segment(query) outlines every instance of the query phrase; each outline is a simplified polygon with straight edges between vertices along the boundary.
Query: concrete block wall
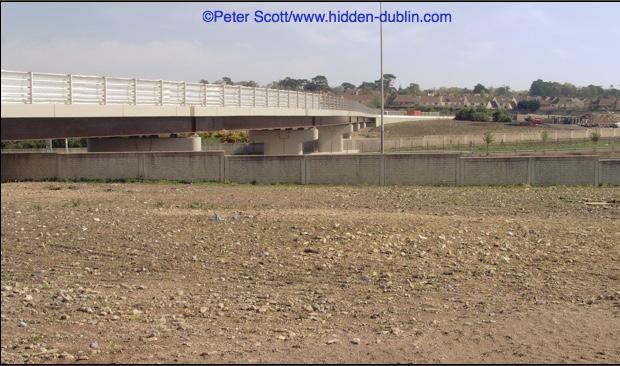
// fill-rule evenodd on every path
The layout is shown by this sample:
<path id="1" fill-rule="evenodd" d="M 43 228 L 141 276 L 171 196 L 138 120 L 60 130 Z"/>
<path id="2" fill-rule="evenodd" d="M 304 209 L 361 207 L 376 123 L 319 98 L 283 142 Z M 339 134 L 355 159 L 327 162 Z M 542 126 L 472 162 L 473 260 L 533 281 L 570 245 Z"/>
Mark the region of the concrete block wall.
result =
<path id="1" fill-rule="evenodd" d="M 598 157 L 594 156 L 570 156 L 568 157 L 540 157 L 530 158 L 530 177 L 531 185 L 541 186 L 558 185 L 598 185 Z"/>
<path id="2" fill-rule="evenodd" d="M 312 184 L 369 184 L 376 185 L 381 184 L 380 180 L 381 172 L 381 159 L 379 155 L 365 155 L 359 154 L 339 155 L 332 154 L 328 155 L 305 156 L 305 183 Z"/>
<path id="3" fill-rule="evenodd" d="M 8 154 L 2 153 L 0 168 L 2 181 L 13 180 L 39 180 L 54 179 L 58 177 L 57 170 L 57 154 L 53 153 L 20 153 Z"/>
<path id="4" fill-rule="evenodd" d="M 243 183 L 346 184 L 393 185 L 494 185 L 527 184 L 537 186 L 560 185 L 596 185 L 601 184 L 620 185 L 620 159 L 600 159 L 596 156 L 492 157 L 462 157 L 456 154 L 387 154 L 383 156 L 376 154 L 284 155 L 266 156 L 225 156 L 223 152 L 132 152 L 126 153 L 21 153 L 2 154 L 1 164 L 2 181 L 22 180 L 71 179 L 156 179 L 229 181 Z"/>
<path id="5" fill-rule="evenodd" d="M 458 160 L 461 154 L 385 154 L 385 184 L 392 185 L 456 185 L 458 176 Z"/>
<path id="6" fill-rule="evenodd" d="M 529 180 L 528 176 L 529 158 L 523 157 L 506 158 L 486 157 L 482 158 L 476 157 L 465 157 L 460 159 L 460 183 L 463 185 L 498 185 L 527 184 Z"/>
<path id="7" fill-rule="evenodd" d="M 599 159 L 599 184 L 620 185 L 620 159 Z"/>
<path id="8" fill-rule="evenodd" d="M 158 152 L 160 153 L 143 154 L 143 167 L 142 176 L 146 179 L 172 179 L 189 181 L 193 180 L 224 181 L 224 154 L 221 152 L 187 152 L 182 154 L 169 152 Z"/>
<path id="9" fill-rule="evenodd" d="M 302 166 L 303 160 L 303 156 L 293 155 L 273 156 L 227 156 L 225 163 L 225 179 L 233 182 L 244 183 L 256 182 L 259 183 L 303 183 L 303 171 Z"/>
<path id="10" fill-rule="evenodd" d="M 81 153 L 77 154 L 56 154 L 57 161 L 56 163 L 57 171 L 56 176 L 60 179 L 107 179 L 111 178 L 118 179 L 130 179 L 143 177 L 142 173 L 141 164 L 142 154 L 134 153 L 125 153 L 121 154 L 115 153 Z"/>
<path id="11" fill-rule="evenodd" d="M 216 181 L 224 179 L 224 156 L 222 152 L 149 152 L 143 153 L 131 152 L 129 153 L 75 153 L 71 154 L 45 153 L 2 154 L 2 181 L 15 180 L 75 179 L 164 179 L 187 180 L 212 180 Z"/>

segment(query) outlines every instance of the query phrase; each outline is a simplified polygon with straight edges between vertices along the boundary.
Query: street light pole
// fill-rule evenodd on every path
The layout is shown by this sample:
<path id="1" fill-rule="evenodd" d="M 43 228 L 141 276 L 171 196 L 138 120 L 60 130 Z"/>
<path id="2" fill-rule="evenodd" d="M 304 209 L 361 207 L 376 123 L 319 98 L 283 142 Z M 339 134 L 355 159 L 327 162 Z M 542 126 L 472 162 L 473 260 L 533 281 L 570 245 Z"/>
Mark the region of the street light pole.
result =
<path id="1" fill-rule="evenodd" d="M 382 23 L 380 17 L 380 64 L 381 96 L 381 113 L 380 120 L 381 128 L 380 141 L 380 145 L 381 155 L 385 154 L 384 153 L 384 85 L 383 62 L 383 40 Z M 380 2 L 380 12 L 379 16 L 381 16 L 382 8 L 382 2 Z"/>

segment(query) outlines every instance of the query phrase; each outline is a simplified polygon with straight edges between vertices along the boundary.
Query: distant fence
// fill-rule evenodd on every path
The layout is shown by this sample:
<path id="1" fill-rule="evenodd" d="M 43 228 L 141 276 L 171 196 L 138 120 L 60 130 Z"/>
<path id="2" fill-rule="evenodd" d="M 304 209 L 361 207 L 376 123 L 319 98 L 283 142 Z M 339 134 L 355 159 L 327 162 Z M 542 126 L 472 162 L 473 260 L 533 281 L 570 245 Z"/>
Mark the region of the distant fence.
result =
<path id="1" fill-rule="evenodd" d="M 526 184 L 538 186 L 559 185 L 620 185 L 620 159 L 602 159 L 597 156 L 492 157 L 463 157 L 459 154 L 387 154 L 383 156 L 377 154 L 331 155 L 243 156 L 227 156 L 222 152 L 133 152 L 129 153 L 41 153 L 1 154 L 2 181 L 88 179 L 116 180 L 121 179 L 155 179 L 225 181 L 244 183 L 255 182 L 259 183 L 409 185 L 501 185 Z"/>
<path id="2" fill-rule="evenodd" d="M 385 150 L 399 150 L 433 148 L 444 148 L 462 146 L 470 146 L 485 145 L 483 134 L 478 135 L 432 135 L 415 137 L 397 138 L 386 138 L 384 142 Z M 547 142 L 555 142 L 575 140 L 585 140 L 589 139 L 594 131 L 599 132 L 601 138 L 620 138 L 620 129 L 614 128 L 604 128 L 600 129 L 590 129 L 559 131 L 548 131 Z M 529 142 L 543 142 L 543 136 L 542 132 L 506 133 L 495 133 L 493 145 Z M 376 152 L 380 151 L 380 138 L 361 138 L 344 140 L 344 150 L 356 150 L 362 153 L 367 152 Z"/>

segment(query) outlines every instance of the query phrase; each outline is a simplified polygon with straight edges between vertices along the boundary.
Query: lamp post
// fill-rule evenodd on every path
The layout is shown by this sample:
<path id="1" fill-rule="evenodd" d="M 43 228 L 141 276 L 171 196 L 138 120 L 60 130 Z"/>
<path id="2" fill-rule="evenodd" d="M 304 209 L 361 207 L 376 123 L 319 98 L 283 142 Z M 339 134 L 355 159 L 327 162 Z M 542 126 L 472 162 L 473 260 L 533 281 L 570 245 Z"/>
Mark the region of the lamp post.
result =
<path id="1" fill-rule="evenodd" d="M 382 23 L 380 17 L 380 70 L 381 92 L 381 108 L 380 125 L 381 123 L 380 145 L 381 155 L 384 155 L 384 86 L 383 63 L 383 48 Z M 382 2 L 380 2 L 380 12 L 379 16 L 381 16 L 382 8 Z"/>

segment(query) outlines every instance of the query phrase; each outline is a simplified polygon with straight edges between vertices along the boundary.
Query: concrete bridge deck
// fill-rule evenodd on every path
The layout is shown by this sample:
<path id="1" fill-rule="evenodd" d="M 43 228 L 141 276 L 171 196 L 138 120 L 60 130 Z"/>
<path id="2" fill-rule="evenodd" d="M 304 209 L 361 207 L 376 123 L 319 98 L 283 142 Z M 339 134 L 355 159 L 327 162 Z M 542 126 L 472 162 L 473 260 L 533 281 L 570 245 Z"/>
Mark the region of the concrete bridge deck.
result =
<path id="1" fill-rule="evenodd" d="M 320 152 L 342 152 L 343 144 L 342 139 L 357 129 L 377 124 L 379 111 L 328 93 L 317 93 L 228 85 L 96 76 L 26 72 L 2 70 L 1 107 L 1 140 L 90 138 L 89 148 L 104 149 L 111 148 L 115 151 L 135 151 L 136 141 L 129 142 L 118 137 L 137 137 L 172 136 L 222 130 L 250 130 L 250 139 L 266 144 L 266 154 L 302 154 L 304 144 L 316 140 Z M 174 150 L 186 145 L 192 150 L 201 148 L 194 138 L 185 142 L 157 140 L 146 143 L 158 151 Z M 385 116 L 385 122 L 420 119 L 426 117 L 410 116 Z M 102 138 L 115 138 L 115 141 L 94 141 Z"/>
<path id="2" fill-rule="evenodd" d="M 2 70 L 2 140 L 37 139 L 76 137 L 101 137 L 196 132 L 219 130 L 285 128 L 304 128 L 375 121 L 376 111 L 360 104 L 327 94 L 229 85 L 93 76 L 53 74 Z"/>

